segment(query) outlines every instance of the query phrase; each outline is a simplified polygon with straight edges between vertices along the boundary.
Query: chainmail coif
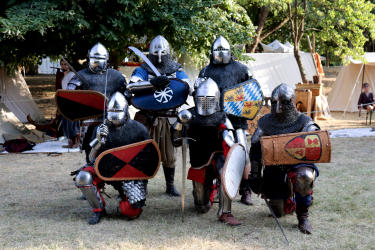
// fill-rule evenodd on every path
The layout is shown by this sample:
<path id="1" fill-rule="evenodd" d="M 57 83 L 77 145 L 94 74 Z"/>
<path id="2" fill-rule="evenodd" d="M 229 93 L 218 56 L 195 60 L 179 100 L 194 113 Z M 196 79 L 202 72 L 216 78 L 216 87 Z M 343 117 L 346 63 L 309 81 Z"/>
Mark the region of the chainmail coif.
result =
<path id="1" fill-rule="evenodd" d="M 155 55 L 149 55 L 149 59 L 151 63 L 155 66 L 162 76 L 163 75 L 169 75 L 176 72 L 180 67 L 181 69 L 181 64 L 174 62 L 171 58 L 171 54 L 161 55 L 161 63 L 159 63 L 159 57 Z M 155 74 L 150 67 L 150 66 L 145 63 L 144 63 L 140 65 L 143 68 L 147 71 L 148 74 L 155 75 Z"/>

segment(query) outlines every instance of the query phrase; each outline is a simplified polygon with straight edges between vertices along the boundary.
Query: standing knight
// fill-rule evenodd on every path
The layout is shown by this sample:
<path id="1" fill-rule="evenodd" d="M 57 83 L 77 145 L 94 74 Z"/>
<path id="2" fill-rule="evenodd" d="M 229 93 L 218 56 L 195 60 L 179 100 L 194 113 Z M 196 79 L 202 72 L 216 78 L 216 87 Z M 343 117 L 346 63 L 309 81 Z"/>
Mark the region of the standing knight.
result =
<path id="1" fill-rule="evenodd" d="M 110 99 L 107 110 L 107 116 L 106 123 L 95 128 L 90 144 L 91 150 L 89 156 L 89 163 L 79 170 L 71 173 L 73 175 L 78 174 L 75 178 L 75 185 L 80 189 L 92 208 L 93 213 L 88 223 L 92 225 L 99 223 L 102 217 L 106 215 L 105 202 L 101 194 L 100 189 L 104 188 L 105 182 L 98 177 L 93 166 L 96 158 L 100 153 L 110 149 L 115 148 L 143 141 L 149 139 L 149 135 L 147 129 L 141 124 L 129 118 L 128 108 L 128 104 L 125 98 L 120 92 L 116 92 Z M 142 208 L 145 204 L 145 199 L 147 187 L 147 181 L 136 180 L 130 181 L 113 181 L 109 182 L 119 193 L 119 206 L 122 214 L 130 218 L 138 218 L 142 211 Z"/>
<path id="2" fill-rule="evenodd" d="M 261 117 L 258 122 L 258 126 L 252 138 L 250 151 L 251 169 L 250 181 L 253 191 L 257 193 L 263 192 L 270 201 L 271 206 L 276 216 L 282 216 L 286 213 L 296 211 L 298 222 L 298 226 L 301 232 L 308 234 L 312 234 L 312 227 L 308 220 L 308 211 L 312 201 L 313 187 L 316 177 L 320 174 L 315 164 L 307 163 L 292 165 L 265 166 L 262 179 L 261 150 L 260 137 L 301 132 L 317 131 L 321 128 L 309 117 L 296 110 L 296 102 L 294 90 L 289 86 L 285 84 L 281 84 L 273 90 L 271 98 L 271 113 Z M 295 202 L 292 198 L 294 192 Z"/>
<path id="3" fill-rule="evenodd" d="M 165 38 L 159 35 L 152 40 L 149 50 L 149 59 L 159 72 L 162 75 L 157 77 L 150 67 L 150 66 L 144 63 L 138 68 L 134 70 L 129 82 L 129 90 L 138 95 L 142 95 L 142 89 L 147 86 L 154 86 L 155 89 L 162 89 L 169 84 L 169 78 L 178 78 L 189 84 L 191 94 L 191 84 L 187 75 L 183 70 L 180 64 L 173 61 L 171 58 L 170 46 Z M 176 121 L 177 109 L 172 109 L 167 111 L 153 111 L 141 110 L 136 114 L 134 119 L 138 120 L 146 126 L 149 131 L 151 136 L 157 143 L 160 149 L 162 162 L 166 184 L 166 193 L 172 196 L 180 196 L 179 192 L 175 189 L 174 183 L 175 167 L 176 158 L 170 135 L 170 126 Z"/>
<path id="4" fill-rule="evenodd" d="M 88 54 L 88 65 L 89 67 L 78 72 L 78 73 L 88 84 L 83 83 L 76 75 L 69 81 L 67 89 L 70 90 L 88 90 L 91 88 L 92 90 L 100 92 L 108 97 L 119 91 L 123 94 L 126 88 L 126 79 L 119 71 L 109 68 L 108 67 L 109 52 L 107 50 L 101 43 L 98 43 L 92 47 Z M 103 116 L 82 121 L 81 126 L 81 150 L 85 150 L 87 163 L 89 161 L 88 157 L 92 147 L 89 146 L 91 136 L 92 136 L 95 126 L 103 123 Z"/>
<path id="5" fill-rule="evenodd" d="M 221 35 L 212 43 L 211 51 L 210 64 L 200 71 L 199 77 L 195 83 L 194 88 L 197 88 L 204 79 L 209 77 L 216 82 L 221 92 L 225 89 L 239 84 L 252 78 L 251 73 L 247 66 L 244 65 L 239 62 L 232 60 L 231 49 L 230 43 Z M 246 118 L 236 117 L 228 115 L 228 117 L 232 124 L 235 132 L 235 140 L 244 146 L 248 153 L 248 149 L 245 131 L 248 129 L 248 124 Z M 250 172 L 250 162 L 248 158 L 246 160 L 246 165 L 242 181 L 240 186 L 241 202 L 247 205 L 254 205 L 251 196 L 251 190 L 249 185 L 248 176 Z"/>
<path id="6" fill-rule="evenodd" d="M 219 107 L 220 93 L 218 86 L 210 77 L 203 82 L 199 86 L 195 92 L 195 107 L 188 110 L 185 110 L 179 113 L 178 120 L 171 129 L 173 144 L 180 147 L 182 143 L 174 140 L 182 136 L 182 132 L 183 126 L 188 126 L 188 136 L 195 140 L 189 141 L 190 162 L 191 166 L 188 173 L 188 179 L 192 180 L 193 184 L 193 192 L 195 207 L 200 213 L 207 213 L 213 204 L 213 199 L 217 192 L 215 182 L 216 179 L 221 179 L 221 173 L 228 153 L 231 146 L 235 144 L 234 140 L 233 127 L 226 115 Z M 232 226 L 240 225 L 240 222 L 233 217 L 231 210 L 231 200 L 224 191 L 222 182 L 220 183 L 218 216 L 220 221 Z M 247 157 L 244 153 L 243 157 Z"/>

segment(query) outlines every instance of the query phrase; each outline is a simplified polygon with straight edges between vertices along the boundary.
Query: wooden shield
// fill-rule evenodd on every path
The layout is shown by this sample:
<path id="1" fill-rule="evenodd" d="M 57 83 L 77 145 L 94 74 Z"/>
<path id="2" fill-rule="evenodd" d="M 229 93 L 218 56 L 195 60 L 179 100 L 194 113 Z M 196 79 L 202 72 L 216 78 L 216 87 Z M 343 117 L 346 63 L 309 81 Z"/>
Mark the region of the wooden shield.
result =
<path id="1" fill-rule="evenodd" d="M 166 88 L 161 91 L 148 92 L 142 95 L 135 95 L 131 100 L 131 104 L 136 108 L 141 110 L 152 111 L 156 111 L 167 110 L 180 107 L 186 102 L 188 96 L 189 90 L 189 85 L 185 82 L 179 79 L 175 78 L 170 78 L 170 85 Z"/>
<path id="2" fill-rule="evenodd" d="M 104 102 L 106 102 L 105 96 L 101 93 L 96 91 L 88 90 L 58 90 L 55 94 L 55 99 L 56 105 L 60 113 L 66 118 L 71 121 L 75 121 L 88 119 L 103 116 L 104 108 Z"/>
<path id="3" fill-rule="evenodd" d="M 233 116 L 245 118 L 249 120 L 254 119 L 262 107 L 264 98 L 262 91 L 259 84 L 255 79 L 252 79 L 235 86 L 224 89 L 221 94 L 221 98 L 220 103 L 222 108 L 226 114 Z"/>
<path id="4" fill-rule="evenodd" d="M 262 153 L 262 164 L 266 166 L 273 165 L 286 165 L 304 163 L 326 163 L 331 161 L 331 143 L 328 131 L 315 131 L 311 132 L 308 132 L 285 134 L 274 136 L 268 136 L 260 138 Z"/>
<path id="5" fill-rule="evenodd" d="M 99 178 L 105 181 L 114 181 L 135 180 L 150 179 L 154 177 L 158 171 L 161 160 L 160 151 L 157 144 L 154 140 L 147 140 L 141 142 L 111 149 L 101 153 L 97 158 L 95 162 L 95 170 Z"/>
<path id="6" fill-rule="evenodd" d="M 223 186 L 224 191 L 228 197 L 232 200 L 236 197 L 242 178 L 245 167 L 245 161 L 246 153 L 244 148 L 241 144 L 237 143 L 232 146 L 227 155 L 225 163 L 221 173 L 221 182 Z"/>

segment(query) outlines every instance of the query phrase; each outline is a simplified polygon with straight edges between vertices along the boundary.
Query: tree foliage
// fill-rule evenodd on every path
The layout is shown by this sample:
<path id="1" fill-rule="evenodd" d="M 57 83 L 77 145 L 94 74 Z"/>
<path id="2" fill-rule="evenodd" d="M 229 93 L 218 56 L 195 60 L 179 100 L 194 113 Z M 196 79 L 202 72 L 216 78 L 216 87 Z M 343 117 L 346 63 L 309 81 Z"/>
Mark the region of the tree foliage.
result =
<path id="1" fill-rule="evenodd" d="M 14 67 L 18 64 L 36 63 L 44 56 L 56 57 L 60 54 L 66 54 L 70 60 L 82 59 L 86 57 L 88 49 L 97 42 L 101 42 L 110 52 L 112 58 L 124 58 L 128 53 L 126 49 L 129 45 L 135 45 L 138 40 L 147 36 L 146 40 L 137 46 L 145 50 L 146 44 L 157 35 L 163 35 L 170 43 L 175 52 L 181 53 L 189 52 L 197 60 L 203 61 L 207 57 L 210 46 L 215 36 L 220 34 L 226 37 L 234 44 L 240 44 L 250 40 L 254 31 L 251 21 L 247 16 L 244 9 L 232 0 L 134 0 L 48 0 L 44 1 L 30 0 L 10 0 L 5 5 L 5 11 L 0 18 L 0 60 L 8 67 Z M 238 56 L 240 51 L 235 51 Z"/>

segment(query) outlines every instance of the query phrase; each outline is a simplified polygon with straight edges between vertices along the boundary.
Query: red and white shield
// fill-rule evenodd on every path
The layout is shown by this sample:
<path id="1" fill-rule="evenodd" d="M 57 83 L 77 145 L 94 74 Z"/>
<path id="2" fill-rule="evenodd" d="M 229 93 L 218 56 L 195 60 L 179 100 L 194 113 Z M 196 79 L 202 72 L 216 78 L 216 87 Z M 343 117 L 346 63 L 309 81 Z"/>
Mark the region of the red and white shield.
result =
<path id="1" fill-rule="evenodd" d="M 309 135 L 305 135 L 296 137 L 291 140 L 286 144 L 285 149 L 288 153 L 290 155 L 294 158 L 300 160 L 312 161 L 316 161 L 320 159 L 322 150 L 321 142 L 320 137 L 316 134 L 311 134 Z"/>

